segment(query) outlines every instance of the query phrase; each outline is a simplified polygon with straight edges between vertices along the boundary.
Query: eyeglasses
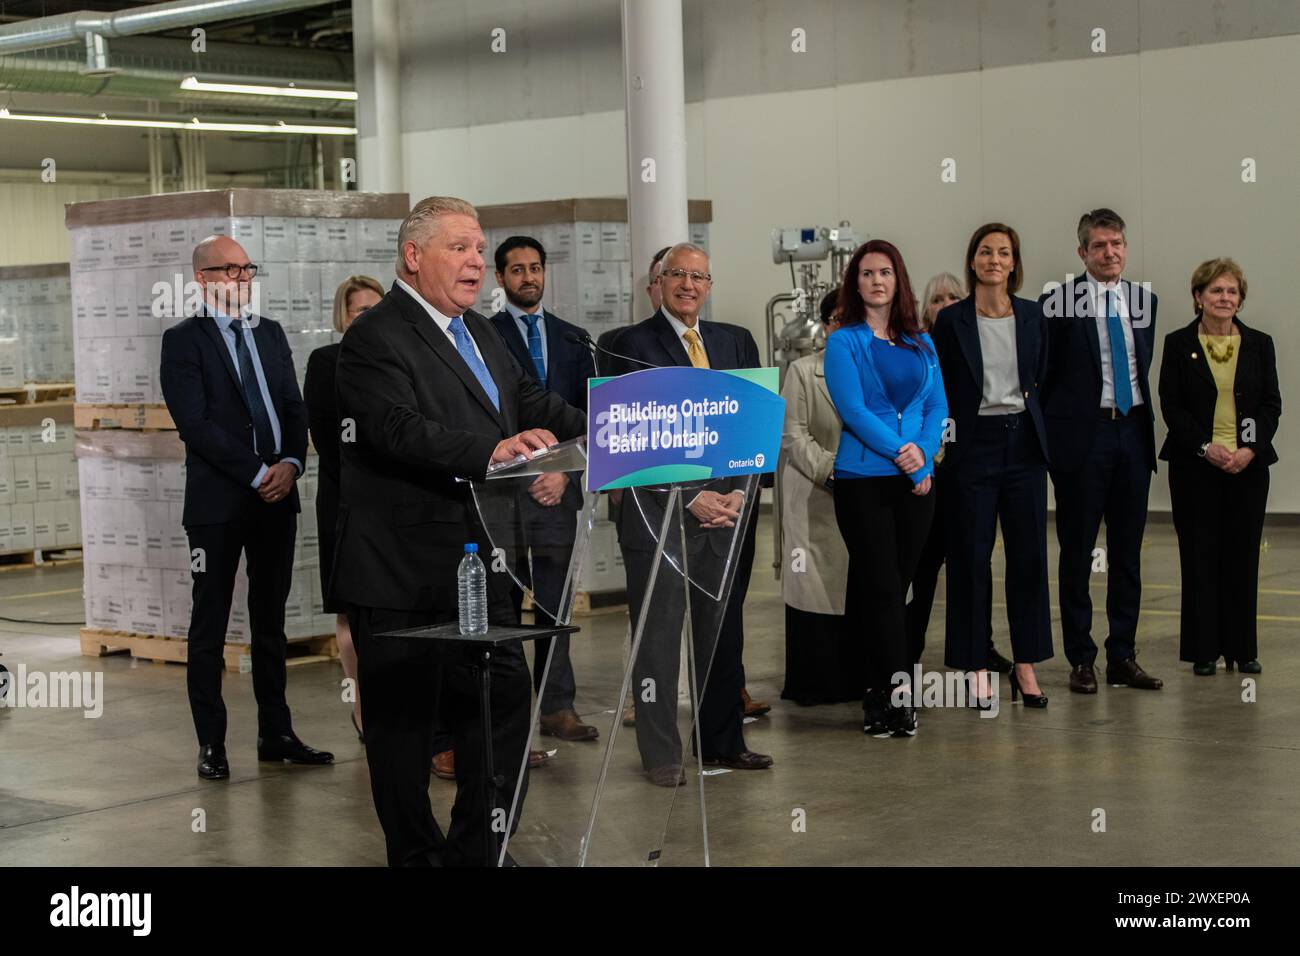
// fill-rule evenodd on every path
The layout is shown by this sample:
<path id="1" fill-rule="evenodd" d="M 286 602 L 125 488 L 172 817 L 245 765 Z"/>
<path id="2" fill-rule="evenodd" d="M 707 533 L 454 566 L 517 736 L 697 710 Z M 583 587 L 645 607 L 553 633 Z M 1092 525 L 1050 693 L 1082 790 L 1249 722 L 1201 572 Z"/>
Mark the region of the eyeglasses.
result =
<path id="1" fill-rule="evenodd" d="M 670 269 L 662 272 L 660 277 L 671 277 L 678 280 L 683 280 L 688 277 L 695 283 L 704 284 L 709 284 L 712 280 L 711 274 L 694 271 L 688 272 L 681 269 Z"/>
<path id="2" fill-rule="evenodd" d="M 221 271 L 225 273 L 228 278 L 235 279 L 239 278 L 242 273 L 247 273 L 248 278 L 255 278 L 259 271 L 259 266 L 251 263 L 245 264 L 227 263 L 219 266 L 207 267 L 198 270 L 203 272 L 216 271 Z"/>

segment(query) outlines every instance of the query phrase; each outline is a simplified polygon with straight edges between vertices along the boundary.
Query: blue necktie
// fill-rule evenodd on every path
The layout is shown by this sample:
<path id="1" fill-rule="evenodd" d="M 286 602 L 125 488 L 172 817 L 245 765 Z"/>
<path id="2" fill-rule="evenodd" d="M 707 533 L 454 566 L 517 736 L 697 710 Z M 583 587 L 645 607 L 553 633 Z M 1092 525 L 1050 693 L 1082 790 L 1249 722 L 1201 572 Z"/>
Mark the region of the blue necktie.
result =
<path id="1" fill-rule="evenodd" d="M 539 323 L 542 316 L 538 314 L 524 314 L 522 317 L 528 327 L 527 336 L 527 347 L 539 381 L 543 388 L 547 388 L 547 377 Z"/>
<path id="2" fill-rule="evenodd" d="M 1133 404 L 1133 399 L 1129 375 L 1128 353 L 1121 319 L 1115 304 L 1115 293 L 1107 291 L 1107 327 L 1111 354 L 1116 406 L 1121 414 L 1127 415 Z"/>
<path id="3" fill-rule="evenodd" d="M 275 454 L 275 442 L 273 428 L 263 398 L 252 360 L 251 352 L 244 339 L 242 323 L 232 322 L 230 326 L 235 338 L 235 347 L 242 389 L 252 418 L 257 454 L 264 459 L 268 459 Z"/>
<path id="4" fill-rule="evenodd" d="M 500 409 L 498 389 L 487 368 L 476 352 L 473 341 L 460 315 L 451 320 L 450 327 L 455 339 L 457 350 L 484 389 L 495 408 Z"/>

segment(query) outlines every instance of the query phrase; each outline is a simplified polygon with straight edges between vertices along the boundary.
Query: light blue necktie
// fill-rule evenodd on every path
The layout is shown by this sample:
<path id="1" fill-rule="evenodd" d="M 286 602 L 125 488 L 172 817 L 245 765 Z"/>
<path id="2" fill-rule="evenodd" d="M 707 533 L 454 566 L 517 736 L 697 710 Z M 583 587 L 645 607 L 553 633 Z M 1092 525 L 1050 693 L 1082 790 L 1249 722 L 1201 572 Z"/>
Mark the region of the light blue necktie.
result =
<path id="1" fill-rule="evenodd" d="M 1127 415 L 1133 404 L 1133 399 L 1129 375 L 1128 353 L 1121 319 L 1115 304 L 1115 292 L 1107 291 L 1107 327 L 1111 354 L 1116 406 L 1121 414 Z"/>
<path id="2" fill-rule="evenodd" d="M 525 314 L 521 316 L 527 325 L 527 348 L 539 381 L 543 388 L 547 388 L 547 379 L 545 361 L 542 345 L 541 332 L 538 326 L 542 316 L 538 314 Z"/>
<path id="3" fill-rule="evenodd" d="M 494 407 L 500 410 L 498 389 L 487 368 L 475 350 L 474 343 L 460 315 L 451 320 L 450 327 L 455 339 L 456 348 L 489 397 Z"/>

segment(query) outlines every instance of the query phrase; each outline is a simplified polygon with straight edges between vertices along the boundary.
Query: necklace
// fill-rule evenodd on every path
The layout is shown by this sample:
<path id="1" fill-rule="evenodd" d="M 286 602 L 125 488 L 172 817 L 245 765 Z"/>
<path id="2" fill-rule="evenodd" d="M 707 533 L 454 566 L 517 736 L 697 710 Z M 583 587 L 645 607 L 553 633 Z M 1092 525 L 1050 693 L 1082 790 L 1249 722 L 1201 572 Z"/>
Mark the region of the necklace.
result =
<path id="1" fill-rule="evenodd" d="M 1231 360 L 1235 351 L 1235 344 L 1231 340 L 1231 336 L 1212 336 L 1206 327 L 1203 320 L 1201 324 L 1205 337 L 1204 345 L 1207 353 L 1212 360 L 1219 364 L 1225 364 Z M 1228 337 L 1230 340 L 1224 352 L 1220 353 L 1211 340 L 1214 337 Z"/>

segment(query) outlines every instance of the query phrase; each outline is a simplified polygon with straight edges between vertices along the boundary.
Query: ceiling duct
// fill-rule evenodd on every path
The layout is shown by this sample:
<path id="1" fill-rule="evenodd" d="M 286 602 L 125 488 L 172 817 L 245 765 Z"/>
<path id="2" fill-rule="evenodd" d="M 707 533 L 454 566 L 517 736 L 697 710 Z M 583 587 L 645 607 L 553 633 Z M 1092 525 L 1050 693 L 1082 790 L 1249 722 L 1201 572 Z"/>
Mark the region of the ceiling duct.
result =
<path id="1" fill-rule="evenodd" d="M 267 15 L 321 5 L 325 0 L 172 0 L 172 1 L 111 12 L 81 11 L 20 21 L 0 27 L 0 56 L 72 44 L 84 44 L 87 36 L 93 34 L 106 38 L 122 37 L 200 25 L 233 18 Z"/>
<path id="2" fill-rule="evenodd" d="M 249 44 L 209 43 L 204 54 L 194 54 L 188 41 L 153 37 L 139 37 L 114 41 L 106 73 L 89 72 L 88 52 L 71 46 L 0 57 L 0 90 L 22 93 L 117 97 L 127 99 L 152 99 L 194 105 L 204 103 L 229 106 L 274 108 L 279 111 L 351 114 L 355 104 L 349 101 L 314 100 L 181 90 L 180 81 L 190 74 L 214 82 L 309 86 L 331 88 L 350 83 L 353 65 L 350 55 L 326 51 L 286 47 L 261 47 Z"/>

